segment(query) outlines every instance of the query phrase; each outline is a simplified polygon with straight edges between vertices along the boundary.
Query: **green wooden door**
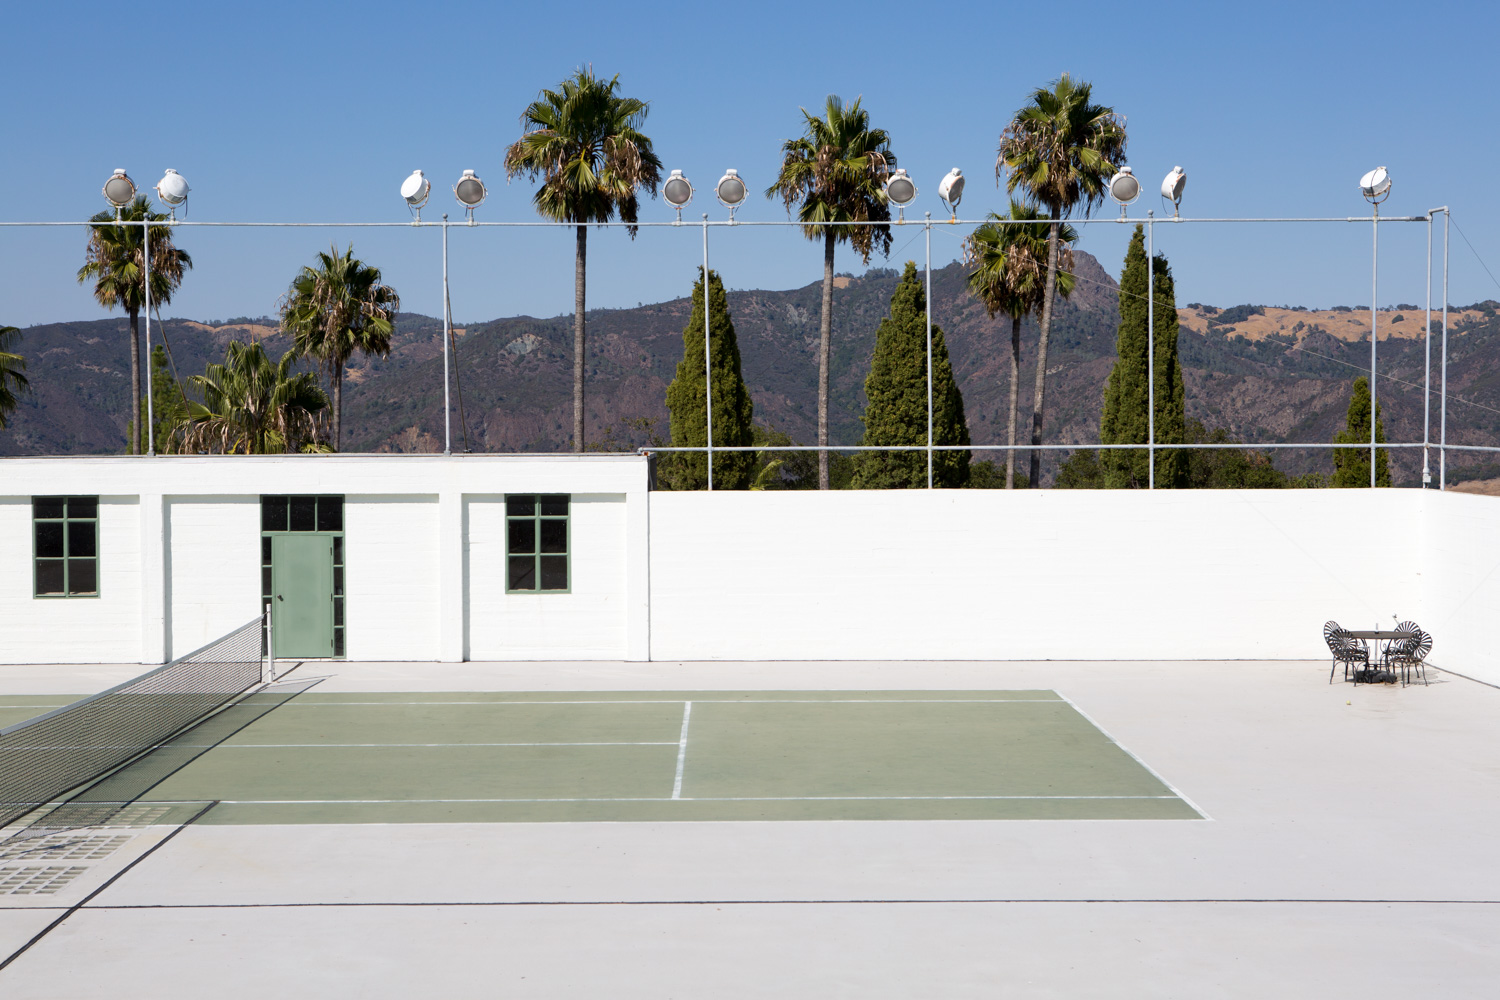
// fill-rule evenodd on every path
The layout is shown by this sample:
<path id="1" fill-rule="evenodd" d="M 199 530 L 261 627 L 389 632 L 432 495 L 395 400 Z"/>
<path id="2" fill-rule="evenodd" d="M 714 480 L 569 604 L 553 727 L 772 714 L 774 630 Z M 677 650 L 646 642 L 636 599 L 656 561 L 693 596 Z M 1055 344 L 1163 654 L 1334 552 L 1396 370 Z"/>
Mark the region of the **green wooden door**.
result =
<path id="1" fill-rule="evenodd" d="M 277 657 L 333 657 L 333 540 L 330 536 L 298 533 L 272 536 L 272 606 L 274 639 Z"/>

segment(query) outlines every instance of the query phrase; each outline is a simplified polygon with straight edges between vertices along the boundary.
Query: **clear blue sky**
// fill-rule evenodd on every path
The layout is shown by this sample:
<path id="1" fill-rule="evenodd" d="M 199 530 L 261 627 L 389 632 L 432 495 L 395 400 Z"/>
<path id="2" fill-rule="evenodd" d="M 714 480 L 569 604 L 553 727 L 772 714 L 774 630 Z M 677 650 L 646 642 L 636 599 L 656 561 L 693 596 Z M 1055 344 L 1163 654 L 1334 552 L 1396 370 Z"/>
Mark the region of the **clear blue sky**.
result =
<path id="1" fill-rule="evenodd" d="M 346 4 L 160 5 L 138 10 L 107 4 L 20 4 L 7 15 L 8 49 L 0 70 L 5 132 L 0 161 L 0 221 L 83 219 L 105 206 L 99 190 L 113 167 L 124 167 L 146 189 L 170 166 L 190 180 L 190 220 L 397 221 L 408 217 L 397 188 L 412 168 L 424 168 L 436 188 L 424 218 L 461 214 L 448 189 L 464 168 L 474 168 L 492 187 L 482 220 L 535 220 L 528 181 L 505 182 L 501 161 L 526 103 L 584 63 L 619 77 L 624 92 L 652 102 L 646 129 L 666 167 L 683 169 L 700 187 L 687 216 L 724 216 L 709 190 L 725 167 L 737 167 L 756 193 L 741 218 L 785 219 L 782 208 L 758 196 L 776 172 L 780 142 L 800 131 L 799 106 L 818 107 L 828 93 L 860 97 L 922 189 L 913 215 L 941 213 L 936 184 L 952 165 L 970 178 L 961 214 L 972 218 L 1003 204 L 993 173 L 997 135 L 1031 89 L 1068 71 L 1128 118 L 1130 162 L 1151 191 L 1173 164 L 1188 170 L 1185 215 L 1367 215 L 1355 182 L 1367 169 L 1386 164 L 1395 179 L 1386 214 L 1416 214 L 1445 203 L 1491 268 L 1500 273 L 1500 215 L 1494 183 L 1497 8 L 1492 3 L 1376 3 L 861 4 Z M 1370 302 L 1370 226 L 1158 226 L 1157 245 L 1173 260 L 1180 301 L 1322 305 Z M 406 228 L 366 231 L 181 229 L 178 240 L 198 262 L 167 314 L 199 319 L 268 314 L 299 266 L 335 238 L 384 271 L 409 310 L 440 314 L 440 235 Z M 572 312 L 572 233 L 491 229 L 452 233 L 452 302 L 459 321 Z M 72 277 L 83 255 L 81 230 L 0 230 L 0 321 L 19 325 L 104 315 Z M 701 247 L 698 230 L 590 232 L 590 306 L 633 305 L 686 294 Z M 821 250 L 790 230 L 714 231 L 712 262 L 733 288 L 802 286 L 821 276 Z M 1380 303 L 1423 302 L 1425 226 L 1382 227 Z M 1500 299 L 1500 291 L 1455 231 L 1451 300 Z M 1087 227 L 1081 245 L 1117 273 L 1127 227 Z M 923 258 L 920 227 L 898 230 L 891 263 Z M 964 230 L 943 226 L 932 237 L 936 263 L 953 260 Z M 671 219 L 662 201 L 647 201 L 643 219 Z M 840 270 L 860 270 L 858 258 L 841 251 Z M 1161 206 L 1149 193 L 1132 211 Z"/>

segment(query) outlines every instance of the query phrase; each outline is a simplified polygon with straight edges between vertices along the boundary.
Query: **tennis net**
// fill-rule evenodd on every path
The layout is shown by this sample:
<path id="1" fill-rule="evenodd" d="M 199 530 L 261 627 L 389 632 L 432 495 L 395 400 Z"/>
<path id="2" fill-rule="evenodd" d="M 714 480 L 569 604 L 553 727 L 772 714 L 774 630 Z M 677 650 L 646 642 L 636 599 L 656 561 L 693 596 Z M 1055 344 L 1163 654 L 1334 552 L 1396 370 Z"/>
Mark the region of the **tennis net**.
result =
<path id="1" fill-rule="evenodd" d="M 258 617 L 208 645 L 120 685 L 35 718 L 0 729 L 0 828 L 32 811 L 146 753 L 262 681 L 263 619 Z"/>

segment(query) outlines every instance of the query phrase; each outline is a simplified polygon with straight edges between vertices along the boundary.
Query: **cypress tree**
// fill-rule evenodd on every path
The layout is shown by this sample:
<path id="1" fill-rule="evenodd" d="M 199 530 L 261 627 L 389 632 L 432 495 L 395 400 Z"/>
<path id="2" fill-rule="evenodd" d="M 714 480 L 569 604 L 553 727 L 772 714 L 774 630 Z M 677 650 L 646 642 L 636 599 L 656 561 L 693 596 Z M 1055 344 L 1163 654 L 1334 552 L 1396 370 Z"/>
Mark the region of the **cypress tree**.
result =
<path id="1" fill-rule="evenodd" d="M 1335 471 L 1330 483 L 1332 487 L 1368 488 L 1370 484 L 1369 444 L 1371 399 L 1367 377 L 1361 376 L 1355 379 L 1347 412 L 1346 428 L 1336 433 L 1334 443 L 1358 445 L 1357 447 L 1333 449 Z M 1376 449 L 1376 486 L 1391 487 L 1388 449 Z M 1376 405 L 1376 443 L 1387 441 L 1380 412 L 1382 407 Z"/>
<path id="2" fill-rule="evenodd" d="M 167 356 L 162 345 L 153 346 L 150 362 L 150 374 L 152 394 L 151 407 L 154 425 L 151 431 L 156 454 L 166 454 L 173 451 L 177 430 L 188 420 L 188 410 L 182 387 L 171 374 Z M 139 413 L 139 425 L 145 426 L 147 415 L 146 399 L 142 397 Z M 133 441 L 136 423 L 132 422 L 127 437 Z"/>
<path id="3" fill-rule="evenodd" d="M 1147 379 L 1148 271 L 1143 227 L 1138 224 L 1128 247 L 1119 290 L 1120 323 L 1117 336 L 1117 361 L 1106 384 L 1099 440 L 1107 444 L 1147 443 L 1149 438 Z M 1154 347 L 1155 443 L 1176 445 L 1185 441 L 1185 392 L 1178 352 L 1179 327 L 1175 303 L 1175 286 L 1166 257 L 1158 253 L 1154 259 L 1155 311 Z M 1149 484 L 1147 451 L 1102 449 L 1099 460 L 1105 488 L 1146 488 Z M 1187 486 L 1187 457 L 1180 448 L 1156 452 L 1155 485 L 1168 489 Z"/>
<path id="4" fill-rule="evenodd" d="M 926 296 L 914 262 L 909 261 L 892 297 L 890 314 L 879 325 L 870 371 L 865 384 L 868 403 L 864 418 L 863 445 L 926 445 L 927 436 Z M 966 445 L 970 443 L 961 394 L 956 384 L 942 330 L 932 326 L 933 444 Z M 923 451 L 863 452 L 857 456 L 852 487 L 858 489 L 926 488 L 927 482 L 927 453 Z M 933 452 L 933 484 L 938 487 L 962 487 L 968 484 L 971 453 L 966 450 Z"/>
<path id="5" fill-rule="evenodd" d="M 753 444 L 753 404 L 741 373 L 741 358 L 725 292 L 718 272 L 709 270 L 709 294 L 714 446 L 748 446 Z M 666 394 L 672 445 L 702 447 L 708 444 L 704 348 L 704 304 L 702 268 L 694 286 L 692 312 L 683 333 L 684 354 Z M 704 489 L 707 484 L 707 458 L 705 453 L 669 453 L 658 465 L 658 480 L 672 490 Z M 714 489 L 749 489 L 757 464 L 755 452 L 714 452 Z"/>

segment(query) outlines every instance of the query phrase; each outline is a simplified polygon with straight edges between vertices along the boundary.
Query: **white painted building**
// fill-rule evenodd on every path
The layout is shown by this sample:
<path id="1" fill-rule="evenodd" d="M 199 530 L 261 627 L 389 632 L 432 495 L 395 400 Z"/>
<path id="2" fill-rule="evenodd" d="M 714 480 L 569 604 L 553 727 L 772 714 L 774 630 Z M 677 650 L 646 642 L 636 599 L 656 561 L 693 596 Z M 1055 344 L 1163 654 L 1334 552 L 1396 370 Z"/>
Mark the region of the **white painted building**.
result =
<path id="1" fill-rule="evenodd" d="M 356 660 L 1057 659 L 1316 659 L 1323 655 L 1321 625 L 1330 618 L 1357 629 L 1413 618 L 1436 637 L 1432 663 L 1500 683 L 1488 627 L 1500 616 L 1500 500 L 1432 490 L 650 492 L 648 460 L 630 455 L 307 456 L 3 459 L 0 469 L 0 662 L 162 662 L 204 644 L 255 616 L 271 592 L 301 587 L 291 605 L 277 604 L 278 621 L 305 605 L 330 620 L 330 654 Z M 79 519 L 55 505 L 76 497 Z M 79 548 L 58 551 L 59 531 Z"/>

